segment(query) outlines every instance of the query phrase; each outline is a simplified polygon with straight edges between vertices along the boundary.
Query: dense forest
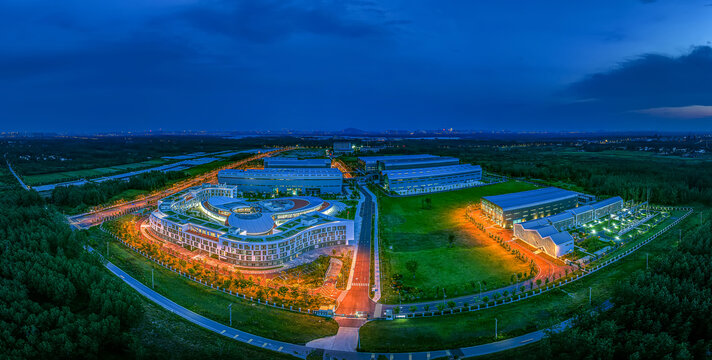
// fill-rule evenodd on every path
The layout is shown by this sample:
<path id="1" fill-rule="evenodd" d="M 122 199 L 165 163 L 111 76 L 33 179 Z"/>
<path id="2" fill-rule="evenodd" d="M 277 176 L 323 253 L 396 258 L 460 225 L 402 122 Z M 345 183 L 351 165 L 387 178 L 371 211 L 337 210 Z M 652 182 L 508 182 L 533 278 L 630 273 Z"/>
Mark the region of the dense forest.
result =
<path id="1" fill-rule="evenodd" d="M 612 300 L 615 307 L 598 315 L 584 313 L 575 321 L 575 327 L 562 333 L 554 335 L 540 348 L 539 358 L 602 359 L 702 359 L 712 357 L 712 223 L 708 220 L 705 224 L 686 234 L 678 247 L 652 266 L 650 271 L 635 272 L 629 280 L 618 287 Z"/>
<path id="2" fill-rule="evenodd" d="M 120 353 L 127 352 L 132 340 L 126 331 L 141 320 L 142 312 L 136 295 L 118 280 L 103 270 L 99 259 L 83 249 L 83 245 L 86 241 L 85 234 L 72 231 L 59 214 L 46 207 L 44 201 L 36 192 L 21 191 L 5 169 L 2 174 L 0 193 L 0 259 L 0 282 L 0 358 L 11 359 L 61 359 L 98 358 L 103 352 Z"/>

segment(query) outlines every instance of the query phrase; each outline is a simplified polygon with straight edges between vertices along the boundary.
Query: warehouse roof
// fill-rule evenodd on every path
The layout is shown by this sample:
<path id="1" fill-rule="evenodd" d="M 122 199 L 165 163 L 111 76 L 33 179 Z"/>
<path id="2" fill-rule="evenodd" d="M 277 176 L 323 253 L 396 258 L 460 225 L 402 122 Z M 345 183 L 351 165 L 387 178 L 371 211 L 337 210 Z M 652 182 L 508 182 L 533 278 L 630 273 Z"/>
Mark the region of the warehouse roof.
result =
<path id="1" fill-rule="evenodd" d="M 599 209 L 606 206 L 622 201 L 622 198 L 618 196 L 615 196 L 595 203 L 590 205 L 595 209 Z"/>
<path id="2" fill-rule="evenodd" d="M 436 157 L 438 158 L 418 159 L 399 160 L 395 161 L 383 160 L 378 161 L 383 164 L 386 169 L 390 166 L 409 166 L 418 167 L 418 165 L 423 165 L 443 163 L 459 163 L 459 159 L 451 157 Z"/>
<path id="3" fill-rule="evenodd" d="M 553 187 L 532 190 L 484 197 L 482 198 L 502 208 L 503 211 L 514 210 L 514 209 L 530 207 L 556 201 L 573 198 L 577 198 L 578 193 L 571 191 Z"/>
<path id="4" fill-rule="evenodd" d="M 293 167 L 297 166 L 312 167 L 322 167 L 327 168 L 331 166 L 331 159 L 301 159 L 278 157 L 268 158 L 264 159 L 265 167 L 276 168 L 286 166 Z"/>
<path id="5" fill-rule="evenodd" d="M 367 163 L 374 163 L 378 161 L 382 161 L 386 160 L 393 161 L 402 161 L 420 159 L 426 159 L 439 158 L 435 155 L 425 154 L 418 154 L 416 155 L 395 155 L 373 156 L 366 156 L 358 157 L 358 159 Z"/>
<path id="6" fill-rule="evenodd" d="M 476 172 L 481 172 L 481 166 L 469 164 L 462 164 L 458 165 L 454 165 L 437 167 L 391 170 L 382 171 L 382 174 L 390 180 L 400 180 L 418 178 L 437 176 L 454 175 L 471 173 Z"/>
<path id="7" fill-rule="evenodd" d="M 593 207 L 589 205 L 583 205 L 585 206 L 581 206 L 567 210 L 566 211 L 574 215 L 579 215 L 585 212 L 592 211 L 593 209 Z"/>
<path id="8" fill-rule="evenodd" d="M 268 168 L 266 169 L 246 169 L 248 170 L 231 169 L 221 170 L 218 175 L 221 177 L 246 178 L 263 179 L 272 179 L 276 178 L 281 179 L 323 178 L 329 178 L 333 179 L 338 178 L 342 178 L 342 173 L 336 168 Z"/>
<path id="9" fill-rule="evenodd" d="M 546 219 L 552 223 L 555 223 L 568 220 L 573 219 L 573 215 L 571 213 L 565 212 L 549 216 Z"/>

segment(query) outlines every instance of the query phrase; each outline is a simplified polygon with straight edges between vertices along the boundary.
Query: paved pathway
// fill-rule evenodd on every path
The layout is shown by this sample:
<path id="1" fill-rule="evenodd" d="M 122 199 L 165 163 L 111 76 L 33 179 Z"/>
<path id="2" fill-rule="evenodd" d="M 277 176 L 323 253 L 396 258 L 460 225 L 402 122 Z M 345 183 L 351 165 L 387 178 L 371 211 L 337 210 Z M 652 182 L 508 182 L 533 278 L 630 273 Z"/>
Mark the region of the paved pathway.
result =
<path id="1" fill-rule="evenodd" d="M 197 325 L 238 341 L 269 350 L 304 358 L 314 349 L 308 347 L 274 340 L 258 336 L 232 328 L 197 314 L 179 305 L 162 295 L 149 288 L 123 271 L 108 261 L 105 266 L 113 273 L 142 295 L 169 311 Z"/>
<path id="2" fill-rule="evenodd" d="M 8 167 L 10 171 L 15 177 L 18 181 L 22 187 L 23 189 L 27 190 L 31 189 L 26 185 L 19 176 L 10 165 L 9 161 L 6 160 Z"/>

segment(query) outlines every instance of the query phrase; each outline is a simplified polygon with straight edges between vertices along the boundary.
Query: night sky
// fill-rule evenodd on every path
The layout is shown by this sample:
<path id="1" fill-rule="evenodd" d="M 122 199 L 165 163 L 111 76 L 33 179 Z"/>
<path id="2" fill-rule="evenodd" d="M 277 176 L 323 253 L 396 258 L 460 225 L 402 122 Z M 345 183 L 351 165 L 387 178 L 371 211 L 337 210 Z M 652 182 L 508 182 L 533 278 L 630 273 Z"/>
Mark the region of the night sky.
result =
<path id="1" fill-rule="evenodd" d="M 364 0 L 308 1 L 74 0 L 0 0 L 0 131 L 98 132 L 124 130 L 336 130 L 352 127 L 366 130 L 450 128 L 484 130 L 593 130 L 712 130 L 712 0 L 483 1 L 378 1 Z"/>

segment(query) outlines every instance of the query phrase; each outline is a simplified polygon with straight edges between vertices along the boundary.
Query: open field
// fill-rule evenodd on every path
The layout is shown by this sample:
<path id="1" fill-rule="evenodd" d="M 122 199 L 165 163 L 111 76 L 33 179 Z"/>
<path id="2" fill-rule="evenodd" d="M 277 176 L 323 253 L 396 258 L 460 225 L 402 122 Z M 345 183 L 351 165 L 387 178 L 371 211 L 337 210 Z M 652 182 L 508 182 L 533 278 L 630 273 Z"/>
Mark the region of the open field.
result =
<path id="1" fill-rule="evenodd" d="M 223 323 L 228 323 L 229 317 L 227 306 L 232 303 L 233 327 L 261 336 L 283 341 L 302 344 L 314 339 L 334 335 L 339 327 L 334 320 L 280 310 L 248 302 L 196 283 L 181 277 L 156 265 L 117 242 L 109 241 L 109 261 L 146 285 L 151 287 L 151 276 L 152 268 L 156 291 L 194 312 Z M 97 251 L 106 254 L 106 239 L 111 237 L 96 230 L 92 230 Z"/>
<path id="2" fill-rule="evenodd" d="M 29 185 L 49 184 L 83 178 L 90 178 L 117 174 L 145 168 L 160 166 L 169 162 L 161 159 L 154 159 L 141 162 L 90 169 L 79 170 L 58 172 L 43 174 L 31 175 L 23 176 L 23 180 Z"/>
<path id="3" fill-rule="evenodd" d="M 383 195 L 379 197 L 379 220 L 381 244 L 381 262 L 383 289 L 382 302 L 395 304 L 399 301 L 398 296 L 389 285 L 394 274 L 403 274 L 403 284 L 421 290 L 419 300 L 442 297 L 443 286 L 448 297 L 475 292 L 473 285 L 480 281 L 485 281 L 488 288 L 508 284 L 512 274 L 529 271 L 529 266 L 519 261 L 493 241 L 473 231 L 474 227 L 465 220 L 464 209 L 468 204 L 475 203 L 483 196 L 528 190 L 535 187 L 531 184 L 512 181 L 504 183 L 455 191 L 408 197 L 388 197 Z M 418 270 L 412 275 L 405 266 L 410 260 L 418 263 Z M 404 299 L 404 302 L 418 300 L 416 297 Z"/>
<path id="4" fill-rule="evenodd" d="M 396 351 L 401 352 L 463 347 L 494 341 L 494 319 L 498 318 L 499 339 L 512 337 L 554 325 L 570 317 L 579 309 L 588 309 L 588 299 L 589 287 L 592 287 L 592 302 L 594 306 L 610 298 L 613 288 L 623 282 L 636 270 L 645 269 L 647 253 L 652 261 L 668 252 L 670 248 L 676 246 L 678 235 L 676 227 L 646 246 L 622 260 L 594 274 L 561 288 L 524 301 L 475 312 L 439 317 L 368 322 L 360 331 L 362 351 Z M 691 216 L 677 226 L 684 231 L 698 225 L 698 217 Z M 656 231 L 668 225 L 666 221 L 655 227 Z"/>

